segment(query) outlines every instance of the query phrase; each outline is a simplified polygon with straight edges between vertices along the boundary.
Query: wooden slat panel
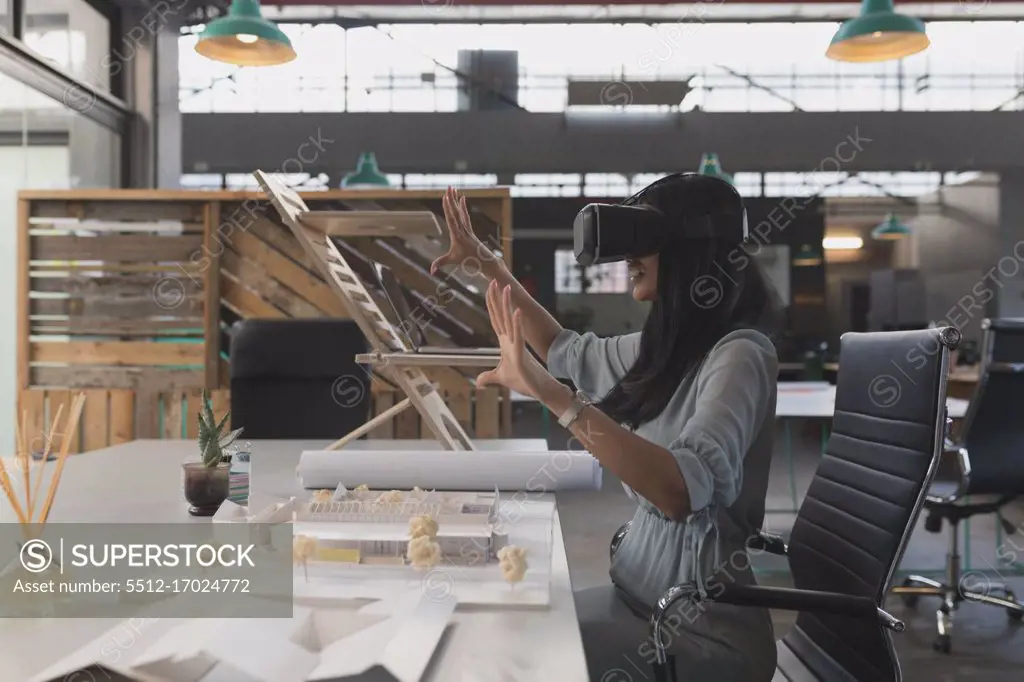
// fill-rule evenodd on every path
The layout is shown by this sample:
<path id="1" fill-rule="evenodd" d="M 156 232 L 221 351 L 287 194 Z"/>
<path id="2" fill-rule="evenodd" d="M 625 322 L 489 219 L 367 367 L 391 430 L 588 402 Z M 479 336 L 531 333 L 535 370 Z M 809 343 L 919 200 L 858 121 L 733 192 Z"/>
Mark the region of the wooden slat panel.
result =
<path id="1" fill-rule="evenodd" d="M 319 276 L 317 268 L 309 259 L 295 237 L 288 229 L 267 218 L 263 218 L 253 222 L 249 227 L 248 231 L 256 236 L 263 242 L 270 245 L 279 252 L 323 281 Z"/>
<path id="2" fill-rule="evenodd" d="M 203 319 L 199 317 L 186 317 L 162 320 L 147 318 L 132 319 L 86 316 L 72 316 L 62 320 L 51 320 L 33 319 L 31 327 L 33 335 L 99 335 L 122 336 L 201 336 L 203 331 Z"/>
<path id="3" fill-rule="evenodd" d="M 57 423 L 54 441 L 51 445 L 51 451 L 59 451 L 63 446 L 65 439 L 69 441 L 69 453 L 78 453 L 80 449 L 80 439 L 81 419 L 73 431 L 68 431 L 70 412 L 76 392 L 65 390 L 58 391 L 47 391 L 47 395 L 49 406 L 46 429 L 48 433 L 53 426 L 58 413 L 58 409 L 62 406 L 59 423 Z"/>
<path id="4" fill-rule="evenodd" d="M 502 387 L 499 391 L 501 397 L 499 402 L 500 408 L 499 438 L 510 438 L 512 431 L 512 404 L 510 390 Z"/>
<path id="5" fill-rule="evenodd" d="M 204 207 L 204 241 L 207 253 L 218 254 L 209 259 L 210 265 L 203 271 L 204 296 L 205 384 L 206 388 L 213 389 L 219 387 L 220 381 L 219 365 L 221 340 L 220 325 L 220 271 L 223 248 L 217 248 L 218 230 L 220 223 L 220 207 L 218 203 L 211 202 Z"/>
<path id="6" fill-rule="evenodd" d="M 170 392 L 162 394 L 163 421 L 162 428 L 162 438 L 167 439 L 181 439 L 183 436 L 183 422 L 184 416 L 183 407 L 183 402 L 184 394 L 180 392 Z"/>
<path id="7" fill-rule="evenodd" d="M 172 316 L 192 317 L 201 314 L 203 307 L 201 295 L 182 299 L 180 304 L 173 308 L 168 308 L 163 301 L 158 302 L 152 291 L 143 296 L 118 298 L 94 297 L 90 296 L 63 298 L 31 298 L 29 306 L 31 315 L 71 316 L 91 316 L 125 318 Z M 168 290 L 176 285 L 170 284 Z"/>
<path id="8" fill-rule="evenodd" d="M 110 440 L 111 446 L 133 440 L 135 436 L 134 425 L 134 404 L 135 392 L 130 390 L 111 390 L 110 395 Z"/>
<path id="9" fill-rule="evenodd" d="M 490 386 L 475 391 L 475 429 L 476 437 L 481 439 L 500 438 L 500 409 L 499 405 L 500 393 L 496 387 Z"/>
<path id="10" fill-rule="evenodd" d="M 43 275 L 37 271 L 33 273 L 31 280 L 32 292 L 65 293 L 78 296 L 129 297 L 139 298 L 152 297 L 158 284 L 167 279 L 158 273 L 144 273 L 94 276 L 78 273 L 70 275 L 51 274 Z M 201 280 L 194 280 L 182 272 L 175 289 L 189 297 L 202 295 Z"/>
<path id="11" fill-rule="evenodd" d="M 162 437 L 159 426 L 160 418 L 160 394 L 156 391 L 145 388 L 136 391 L 134 408 L 135 420 L 135 439 L 154 439 Z"/>
<path id="12" fill-rule="evenodd" d="M 381 391 L 373 396 L 373 416 L 378 415 L 393 407 L 396 401 L 396 396 L 395 391 Z M 394 420 L 387 420 L 368 433 L 368 439 L 394 439 Z"/>
<path id="13" fill-rule="evenodd" d="M 60 260 L 147 261 L 162 262 L 187 261 L 202 248 L 202 237 L 198 235 L 169 236 L 136 234 L 88 237 L 63 235 L 31 237 L 31 260 Z"/>
<path id="14" fill-rule="evenodd" d="M 244 286 L 265 301 L 285 312 L 288 316 L 298 318 L 323 318 L 323 313 L 313 305 L 309 303 L 284 286 L 261 266 L 238 255 L 227 249 L 222 256 L 224 270 L 237 281 L 244 282 Z"/>
<path id="15" fill-rule="evenodd" d="M 17 390 L 29 388 L 29 353 L 30 329 L 29 293 L 30 289 L 29 264 L 30 239 L 29 234 L 29 216 L 31 209 L 29 201 L 19 200 L 17 208 L 17 217 L 16 230 L 17 248 L 16 303 L 17 347 L 16 364 L 17 382 L 16 386 Z"/>
<path id="16" fill-rule="evenodd" d="M 37 234 L 42 231 L 61 232 L 76 232 L 84 229 L 90 233 L 160 233 L 172 235 L 198 233 L 203 233 L 203 224 L 199 222 L 191 222 L 151 220 L 89 220 L 85 222 L 71 223 L 60 220 L 49 221 L 42 218 L 33 218 L 32 223 L 32 230 Z"/>
<path id="17" fill-rule="evenodd" d="M 284 256 L 252 234 L 240 233 L 232 237 L 232 246 L 240 255 L 264 268 L 268 275 L 283 284 L 327 315 L 340 318 L 347 318 L 348 314 L 344 304 L 322 279 L 296 264 L 293 260 Z"/>
<path id="18" fill-rule="evenodd" d="M 82 452 L 88 452 L 106 447 L 109 443 L 109 428 L 110 422 L 109 399 L 110 395 L 109 391 L 102 389 L 94 389 L 85 392 L 86 398 L 82 416 L 83 434 L 83 445 Z"/>
<path id="19" fill-rule="evenodd" d="M 399 439 L 416 439 L 420 438 L 420 420 L 419 413 L 413 409 L 407 409 L 396 416 L 394 420 L 394 438 Z"/>
<path id="20" fill-rule="evenodd" d="M 202 407 L 202 396 L 201 392 L 193 391 L 188 393 L 186 397 L 187 401 L 183 418 L 185 425 L 186 432 L 185 437 L 188 439 L 198 439 L 198 414 Z"/>
<path id="21" fill-rule="evenodd" d="M 403 235 L 438 236 L 442 233 L 436 216 L 430 211 L 371 211 L 348 210 L 341 211 L 320 210 L 300 212 L 297 218 L 299 222 L 325 234 L 336 236 L 380 236 Z M 282 195 L 282 200 L 288 200 Z"/>
<path id="22" fill-rule="evenodd" d="M 146 386 L 159 390 L 185 389 L 203 386 L 203 374 L 201 370 L 191 369 L 165 369 L 157 367 L 105 367 L 76 366 L 72 367 L 33 367 L 30 372 L 32 386 L 49 386 L 79 388 L 111 388 L 134 389 Z"/>
<path id="23" fill-rule="evenodd" d="M 158 220 L 175 220 L 185 222 L 200 222 L 202 218 L 202 203 L 187 201 L 187 196 L 179 195 L 178 197 L 164 196 L 173 201 L 124 201 L 123 189 L 110 192 L 106 198 L 94 195 L 76 197 L 66 192 L 61 192 L 65 199 L 36 200 L 32 202 L 32 217 L 51 218 L 74 217 L 83 220 L 135 220 L 147 222 Z"/>
<path id="24" fill-rule="evenodd" d="M 24 412 L 26 419 L 26 429 L 25 437 L 29 443 L 29 447 L 33 449 L 43 442 L 42 434 L 47 423 L 46 412 L 46 392 L 42 389 L 33 388 L 21 391 L 21 404 L 17 414 L 19 425 Z"/>
<path id="25" fill-rule="evenodd" d="M 154 189 L 108 189 L 91 188 L 67 190 L 23 190 L 18 193 L 19 198 L 51 202 L 111 201 L 119 204 L 144 204 L 148 202 L 203 202 L 211 200 L 234 201 L 265 201 L 266 197 L 259 191 Z M 444 191 L 437 189 L 413 190 L 389 188 L 376 189 L 345 189 L 293 193 L 306 201 L 316 204 L 335 201 L 412 199 L 419 200 L 441 200 Z M 469 199 L 509 197 L 509 187 L 490 187 L 465 189 L 460 192 Z"/>
<path id="26" fill-rule="evenodd" d="M 36 261 L 31 264 L 31 270 L 41 275 L 66 272 L 87 273 L 98 276 L 110 274 L 125 273 L 159 273 L 174 277 L 183 276 L 196 276 L 200 274 L 201 268 L 191 262 L 159 263 L 123 263 L 105 262 L 98 265 L 94 263 L 71 263 L 64 261 Z"/>
<path id="27" fill-rule="evenodd" d="M 264 301 L 257 295 L 230 277 L 222 275 L 221 284 L 222 301 L 243 318 L 284 318 L 288 316 L 272 305 Z"/>
<path id="28" fill-rule="evenodd" d="M 472 408 L 470 392 L 472 388 L 468 382 L 459 376 L 451 376 L 456 374 L 453 370 L 451 375 L 445 372 L 439 379 L 443 389 L 444 398 L 451 412 L 459 421 L 464 429 L 472 430 Z"/>
<path id="29" fill-rule="evenodd" d="M 203 345 L 196 343 L 161 343 L 145 341 L 129 342 L 107 341 L 73 341 L 69 342 L 39 342 L 31 344 L 31 358 L 33 362 L 103 365 L 202 365 L 204 360 Z"/>
<path id="30" fill-rule="evenodd" d="M 230 392 L 226 390 L 211 391 L 211 400 L 212 406 L 215 416 L 218 421 L 230 410 Z M 230 427 L 230 423 L 226 426 Z"/>

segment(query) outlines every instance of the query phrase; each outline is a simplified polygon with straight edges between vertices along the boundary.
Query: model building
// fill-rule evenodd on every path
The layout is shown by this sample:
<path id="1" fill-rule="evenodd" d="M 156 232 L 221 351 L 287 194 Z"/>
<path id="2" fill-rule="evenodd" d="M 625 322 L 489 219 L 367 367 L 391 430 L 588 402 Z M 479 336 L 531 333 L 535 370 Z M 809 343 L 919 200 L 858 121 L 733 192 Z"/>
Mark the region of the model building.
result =
<path id="1" fill-rule="evenodd" d="M 362 564 L 405 564 L 410 558 L 410 541 L 428 534 L 432 560 L 460 565 L 476 565 L 497 561 L 497 552 L 508 544 L 507 535 L 496 530 L 500 494 L 423 491 L 417 488 L 410 491 L 368 491 L 361 486 L 353 491 L 340 487 L 334 493 L 321 491 L 314 493 L 311 501 L 297 504 L 295 510 L 295 533 L 317 539 L 314 561 Z M 435 543 L 441 554 L 438 558 L 433 547 Z M 412 555 L 419 556 L 425 552 L 417 550 Z"/>

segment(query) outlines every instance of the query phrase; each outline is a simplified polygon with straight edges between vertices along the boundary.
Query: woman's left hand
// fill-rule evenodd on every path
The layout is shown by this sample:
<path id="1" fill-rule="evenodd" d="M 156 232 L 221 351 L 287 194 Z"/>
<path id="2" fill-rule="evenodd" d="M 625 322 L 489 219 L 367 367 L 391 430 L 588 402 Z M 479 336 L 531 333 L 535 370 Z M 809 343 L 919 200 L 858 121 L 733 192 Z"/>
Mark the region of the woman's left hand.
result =
<path id="1" fill-rule="evenodd" d="M 492 281 L 486 292 L 486 301 L 492 325 L 498 338 L 501 354 L 498 366 L 479 374 L 476 385 L 481 386 L 498 384 L 534 398 L 539 398 L 539 394 L 545 385 L 556 381 L 530 352 L 526 348 L 522 328 L 521 311 L 513 310 L 510 287 L 499 288 L 496 282 Z"/>

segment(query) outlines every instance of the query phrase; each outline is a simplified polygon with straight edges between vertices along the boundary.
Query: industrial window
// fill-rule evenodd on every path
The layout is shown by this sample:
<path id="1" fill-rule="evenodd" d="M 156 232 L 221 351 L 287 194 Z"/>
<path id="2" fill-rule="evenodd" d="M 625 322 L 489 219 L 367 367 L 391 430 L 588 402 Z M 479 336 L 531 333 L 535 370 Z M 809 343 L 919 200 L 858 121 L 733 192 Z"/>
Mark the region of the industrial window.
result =
<path id="1" fill-rule="evenodd" d="M 605 293 L 620 294 L 629 292 L 628 268 L 625 262 L 606 263 L 583 268 L 577 263 L 572 249 L 558 249 L 555 253 L 555 294 Z"/>
<path id="2" fill-rule="evenodd" d="M 404 175 L 404 186 L 408 189 L 445 189 L 450 186 L 458 188 L 480 188 L 493 187 L 497 185 L 497 174 L 414 174 L 410 173 Z"/>

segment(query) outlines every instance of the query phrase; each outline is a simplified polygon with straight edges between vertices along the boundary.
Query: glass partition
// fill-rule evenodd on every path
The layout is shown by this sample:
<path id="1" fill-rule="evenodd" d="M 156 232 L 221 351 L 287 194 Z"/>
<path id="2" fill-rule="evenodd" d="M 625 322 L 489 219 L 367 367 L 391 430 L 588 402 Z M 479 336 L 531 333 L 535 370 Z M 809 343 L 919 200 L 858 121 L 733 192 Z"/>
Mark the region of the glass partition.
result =
<path id="1" fill-rule="evenodd" d="M 110 63 L 111 53 L 110 22 L 84 0 L 32 0 L 24 3 L 23 41 L 33 50 L 69 74 L 95 88 L 109 91 L 111 87 Z M 1 7 L 6 0 L 0 0 Z"/>
<path id="2" fill-rule="evenodd" d="M 18 236 L 17 195 L 21 189 L 66 189 L 82 187 L 117 187 L 120 179 L 120 140 L 119 136 L 19 82 L 0 73 L 0 168 L 0 290 L 9 294 L 0 298 L 0 451 L 14 451 L 14 416 L 16 412 L 16 390 L 17 324 L 16 309 Z"/>

